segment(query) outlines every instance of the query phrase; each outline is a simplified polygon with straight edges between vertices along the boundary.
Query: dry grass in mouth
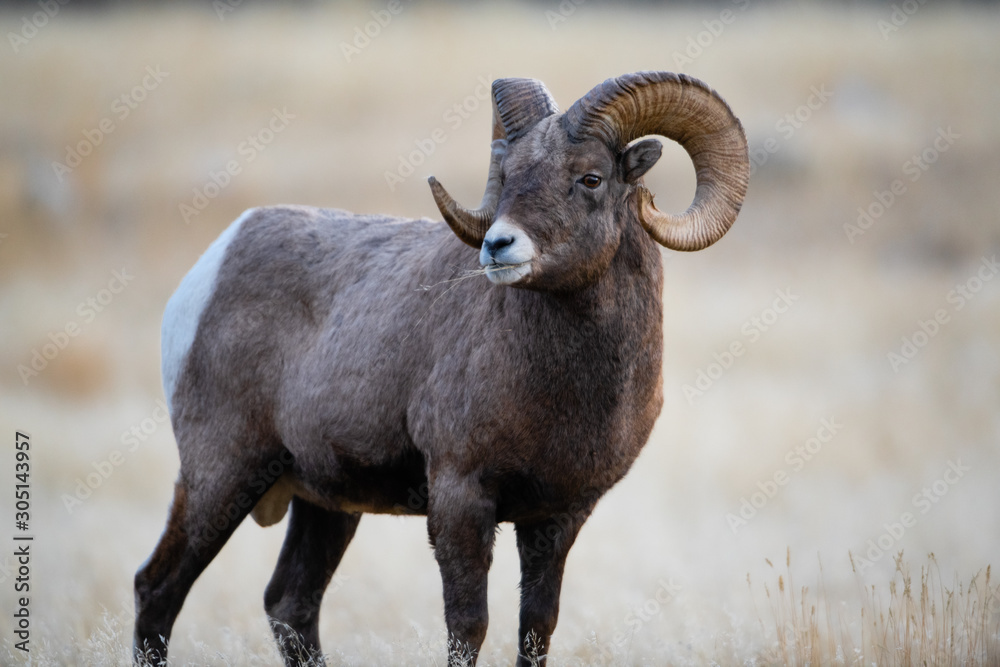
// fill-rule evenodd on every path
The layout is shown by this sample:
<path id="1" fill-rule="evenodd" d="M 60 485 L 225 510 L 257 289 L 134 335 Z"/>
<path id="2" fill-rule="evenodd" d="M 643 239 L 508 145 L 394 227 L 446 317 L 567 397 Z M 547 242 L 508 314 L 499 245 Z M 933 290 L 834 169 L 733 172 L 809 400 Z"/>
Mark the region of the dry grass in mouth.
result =
<path id="1" fill-rule="evenodd" d="M 449 285 L 446 289 L 436 296 L 428 308 L 428 312 L 436 305 L 438 301 L 446 295 L 460 283 L 464 281 L 488 273 L 486 268 L 463 270 L 458 277 L 446 279 L 432 284 L 421 284 L 417 291 L 430 291 L 441 285 Z M 426 315 L 419 318 L 413 327 L 418 325 L 425 319 Z M 409 337 L 409 333 L 403 338 L 403 342 Z"/>
<path id="2" fill-rule="evenodd" d="M 488 274 L 508 269 L 515 269 L 526 265 L 530 263 L 529 261 L 514 264 L 496 263 L 483 267 L 483 272 Z"/>
<path id="3" fill-rule="evenodd" d="M 449 285 L 449 290 L 456 284 L 479 275 L 485 275 L 486 271 L 483 269 L 464 271 L 462 274 L 455 278 L 451 278 L 430 284 L 421 284 L 418 289 L 420 291 L 429 291 L 441 285 Z"/>
<path id="4" fill-rule="evenodd" d="M 427 285 L 423 284 L 419 286 L 419 290 L 429 291 L 440 285 L 449 285 L 449 290 L 459 283 L 469 279 L 494 273 L 504 270 L 518 268 L 531 262 L 523 262 L 516 264 L 510 264 L 496 263 L 475 269 L 468 269 L 462 270 L 458 276 Z M 447 289 L 442 295 L 447 292 Z"/>
<path id="5" fill-rule="evenodd" d="M 444 280 L 428 285 L 421 285 L 420 289 L 428 291 L 438 286 L 447 284 L 452 286 L 457 283 L 479 276 L 488 274 L 491 270 L 491 266 L 474 269 L 462 269 L 457 277 Z"/>

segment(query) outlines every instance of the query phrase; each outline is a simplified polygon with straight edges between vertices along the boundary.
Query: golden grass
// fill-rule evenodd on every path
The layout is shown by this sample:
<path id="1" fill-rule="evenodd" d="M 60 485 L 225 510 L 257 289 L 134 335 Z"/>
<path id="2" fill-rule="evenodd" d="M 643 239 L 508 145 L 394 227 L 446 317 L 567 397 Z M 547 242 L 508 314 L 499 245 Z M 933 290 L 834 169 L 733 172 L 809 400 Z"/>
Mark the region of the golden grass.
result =
<path id="1" fill-rule="evenodd" d="M 817 569 L 815 587 L 795 585 L 791 555 L 787 550 L 784 570 L 780 572 L 769 559 L 770 580 L 757 587 L 747 574 L 748 595 L 754 602 L 756 629 L 738 660 L 727 660 L 723 651 L 704 662 L 719 665 L 873 665 L 889 667 L 996 665 L 1000 659 L 1000 584 L 991 578 L 990 566 L 964 581 L 957 576 L 947 583 L 933 554 L 929 554 L 915 581 L 901 551 L 894 559 L 895 573 L 885 585 L 866 584 L 858 574 L 853 595 L 833 595 L 825 588 L 822 565 Z M 88 636 L 69 644 L 44 637 L 33 651 L 31 664 L 45 666 L 84 664 L 99 667 L 128 664 L 131 651 L 131 613 L 124 607 L 116 612 L 103 609 Z M 443 665 L 446 656 L 467 662 L 468 654 L 444 641 L 444 637 L 423 638 L 408 636 L 370 644 L 363 655 L 350 656 L 336 650 L 326 653 L 328 665 Z M 254 637 L 235 635 L 226 627 L 221 636 L 228 649 L 197 642 L 185 656 L 183 664 L 269 665 L 278 657 L 269 632 Z M 656 657 L 631 655 L 628 646 L 609 652 L 594 639 L 581 660 L 563 658 L 558 664 L 618 665 L 657 664 Z M 22 661 L 8 639 L 0 650 L 6 665 Z M 507 658 L 501 654 L 485 655 L 479 664 L 504 664 Z M 523 652 L 536 665 L 541 657 L 531 643 Z M 691 664 L 674 656 L 663 655 L 672 664 Z M 315 664 L 307 658 L 303 666 Z"/>
<path id="2" fill-rule="evenodd" d="M 895 573 L 886 586 L 867 584 L 857 574 L 857 592 L 852 600 L 832 599 L 823 584 L 823 571 L 820 565 L 815 589 L 793 584 L 790 549 L 786 554 L 784 574 L 776 574 L 778 581 L 763 585 L 766 601 L 765 616 L 757 615 L 766 646 L 758 655 L 763 664 L 806 665 L 877 665 L 891 667 L 909 667 L 915 665 L 993 665 L 1000 662 L 1000 584 L 991 580 L 990 565 L 964 582 L 956 575 L 950 584 L 945 582 L 934 554 L 930 554 L 920 568 L 919 580 L 914 582 L 910 565 L 900 552 L 894 557 Z M 757 595 L 748 574 L 747 581 L 753 595 Z"/>
<path id="3" fill-rule="evenodd" d="M 755 174 L 739 222 L 721 243 L 696 255 L 665 253 L 665 406 L 652 438 L 629 476 L 600 503 L 570 554 L 550 664 L 997 664 L 996 584 L 988 580 L 988 565 L 1000 550 L 1000 496 L 993 473 L 1000 468 L 1000 290 L 993 280 L 959 311 L 945 297 L 1000 247 L 996 90 L 1000 84 L 1000 17 L 994 9 L 924 6 L 903 30 L 884 41 L 875 26 L 888 9 L 753 4 L 686 70 L 719 89 L 744 121 L 752 149 L 777 136 L 781 147 Z M 131 631 L 131 578 L 161 531 L 178 461 L 169 426 L 160 424 L 72 514 L 63 499 L 121 444 L 122 434 L 151 416 L 161 395 L 158 358 L 159 318 L 173 287 L 211 240 L 246 207 L 288 202 L 412 216 L 437 216 L 424 177 L 433 172 L 467 205 L 479 200 L 486 171 L 490 117 L 483 103 L 454 129 L 442 116 L 475 92 L 480 77 L 535 76 L 546 82 L 563 109 L 605 77 L 640 69 L 676 69 L 673 57 L 720 7 L 618 9 L 585 3 L 553 31 L 541 5 L 456 7 L 413 3 L 350 64 L 339 49 L 370 10 L 318 4 L 306 10 L 246 3 L 220 22 L 210 8 L 183 4 L 75 12 L 71 4 L 18 54 L 0 57 L 0 316 L 5 326 L 0 356 L 0 433 L 28 430 L 39 445 L 32 465 L 38 541 L 33 563 L 33 665 L 125 665 Z M 366 516 L 323 605 L 321 636 L 334 664 L 441 664 L 446 653 L 440 584 L 422 520 Z M 244 525 L 196 584 L 175 626 L 174 664 L 274 665 L 278 660 L 260 601 L 283 536 L 283 523 L 270 530 Z M 905 562 L 885 557 L 863 576 L 853 574 L 846 553 L 859 551 L 956 457 L 973 467 L 892 549 L 935 554 L 911 579 Z M 516 649 L 518 563 L 510 529 L 501 530 L 490 580 L 491 623 L 482 664 L 508 664 Z M 172 73 L 63 183 L 52 178 L 50 163 L 109 113 L 114 99 L 137 84 L 149 64 Z M 124 265 L 137 278 L 27 387 L 15 371 Z M 962 135 L 855 244 L 848 243 L 843 228 L 947 125 Z M 189 225 L 177 210 L 280 107 L 297 116 Z M 693 405 L 681 390 L 734 341 L 749 342 L 740 329 L 787 287 L 801 298 Z M 785 456 L 832 416 L 845 427 L 735 534 L 725 518 L 786 464 Z M 684 208 L 695 180 L 683 150 L 669 145 L 648 179 L 662 208 Z M 943 306 L 952 318 L 910 364 L 894 373 L 885 355 Z M 384 175 L 437 127 L 447 128 L 447 139 L 395 190 L 388 189 Z M 774 127 L 825 82 L 836 94 L 787 140 Z M 780 572 L 759 564 L 789 544 L 795 554 L 821 553 L 827 568 L 799 563 Z M 0 624 L 0 664 L 25 662 L 11 647 L 10 624 Z M 661 581 L 675 581 L 682 591 L 650 615 Z M 19 27 L 20 8 L 0 11 L 0 34 Z M 11 498 L 0 484 L 0 515 L 9 516 Z M 0 478 L 9 479 L 10 456 L 0 456 Z M 10 580 L 3 579 L 0 600 L 9 609 Z"/>

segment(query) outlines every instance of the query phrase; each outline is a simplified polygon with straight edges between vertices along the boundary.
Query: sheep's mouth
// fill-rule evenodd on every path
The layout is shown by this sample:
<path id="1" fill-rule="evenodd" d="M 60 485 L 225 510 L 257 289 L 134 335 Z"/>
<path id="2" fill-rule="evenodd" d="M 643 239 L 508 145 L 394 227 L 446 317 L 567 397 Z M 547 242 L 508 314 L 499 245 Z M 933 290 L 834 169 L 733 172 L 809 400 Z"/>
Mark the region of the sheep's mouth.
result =
<path id="1" fill-rule="evenodd" d="M 494 262 L 483 267 L 488 279 L 495 284 L 500 284 L 505 285 L 514 283 L 526 277 L 531 271 L 531 260 L 514 264 L 498 262 Z"/>

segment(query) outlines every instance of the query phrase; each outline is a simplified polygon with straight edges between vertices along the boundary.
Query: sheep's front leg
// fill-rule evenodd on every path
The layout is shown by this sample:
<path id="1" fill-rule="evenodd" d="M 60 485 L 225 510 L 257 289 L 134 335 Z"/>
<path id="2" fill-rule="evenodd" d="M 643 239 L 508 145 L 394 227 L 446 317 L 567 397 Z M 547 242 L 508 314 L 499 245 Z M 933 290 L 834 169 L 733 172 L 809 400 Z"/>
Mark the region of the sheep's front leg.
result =
<path id="1" fill-rule="evenodd" d="M 449 635 L 449 665 L 474 664 L 486 634 L 488 624 L 487 587 L 488 570 L 491 564 L 496 524 L 496 510 L 495 499 L 489 496 L 478 481 L 454 474 L 438 474 L 433 476 L 429 485 L 428 529 L 443 581 L 445 617 Z"/>
<path id="2" fill-rule="evenodd" d="M 518 667 L 527 667 L 546 664 L 550 638 L 555 628 L 558 616 L 561 585 L 566 556 L 589 512 L 580 512 L 563 514 L 546 520 L 514 523 L 521 566 L 521 592 Z"/>

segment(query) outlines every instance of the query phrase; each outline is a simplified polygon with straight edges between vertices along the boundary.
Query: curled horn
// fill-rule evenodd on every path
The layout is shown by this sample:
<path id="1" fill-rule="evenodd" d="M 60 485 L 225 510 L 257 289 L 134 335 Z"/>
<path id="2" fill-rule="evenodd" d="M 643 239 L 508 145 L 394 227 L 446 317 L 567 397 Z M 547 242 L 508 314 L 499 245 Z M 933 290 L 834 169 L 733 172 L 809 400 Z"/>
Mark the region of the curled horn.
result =
<path id="1" fill-rule="evenodd" d="M 523 135 L 542 119 L 557 112 L 558 108 L 550 94 L 541 82 L 533 79 L 509 78 L 495 80 L 492 85 L 493 113 L 493 132 L 489 170 L 485 193 L 478 209 L 467 209 L 454 200 L 440 183 L 431 175 L 428 180 L 435 201 L 444 219 L 459 239 L 471 246 L 479 248 L 495 215 L 501 192 L 501 166 L 508 142 L 516 139 Z"/>
<path id="2" fill-rule="evenodd" d="M 642 184 L 637 188 L 639 217 L 641 223 L 654 240 L 670 249 L 686 251 L 700 250 L 714 243 L 726 233 L 737 217 L 747 190 L 749 175 L 748 149 L 743 127 L 727 104 L 714 90 L 699 80 L 685 75 L 666 72 L 639 72 L 610 79 L 597 86 L 574 104 L 565 114 L 566 129 L 574 139 L 593 137 L 601 139 L 614 149 L 620 151 L 631 141 L 650 134 L 662 135 L 681 144 L 689 154 L 696 170 L 697 184 L 694 200 L 686 212 L 679 214 L 662 213 L 653 205 L 653 195 Z"/>

